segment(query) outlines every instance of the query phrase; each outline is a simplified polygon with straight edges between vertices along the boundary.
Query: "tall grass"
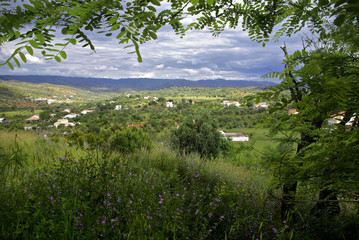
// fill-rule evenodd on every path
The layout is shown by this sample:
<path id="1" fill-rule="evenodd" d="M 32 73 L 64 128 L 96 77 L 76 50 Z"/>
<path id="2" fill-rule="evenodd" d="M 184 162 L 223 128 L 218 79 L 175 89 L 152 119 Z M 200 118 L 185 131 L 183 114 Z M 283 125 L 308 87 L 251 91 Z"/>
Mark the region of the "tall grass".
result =
<path id="1" fill-rule="evenodd" d="M 29 239 L 33 238 L 48 239 L 72 239 L 76 238 L 93 239 L 103 238 L 136 239 L 200 239 L 249 238 L 262 235 L 268 238 L 277 234 L 272 228 L 281 228 L 271 220 L 272 214 L 266 204 L 259 204 L 254 192 L 249 190 L 249 182 L 253 180 L 251 174 L 241 167 L 234 167 L 223 161 L 214 162 L 204 161 L 195 155 L 180 156 L 164 147 L 159 147 L 151 151 L 141 150 L 129 155 L 114 155 L 105 159 L 96 159 L 82 154 L 78 159 L 73 156 L 52 158 L 53 154 L 62 154 L 70 149 L 64 143 L 49 143 L 30 134 L 24 134 L 15 140 L 28 151 L 26 156 L 35 166 L 27 168 L 27 173 L 15 184 L 2 187 L 0 203 L 2 233 L 0 238 L 9 239 Z M 65 147 L 61 151 L 55 148 L 60 146 Z"/>
<path id="2" fill-rule="evenodd" d="M 314 236 L 313 239 L 321 239 L 316 235 L 314 227 L 319 227 L 319 222 L 305 220 L 303 226 L 291 226 L 281 221 L 277 215 L 279 204 L 269 193 L 269 183 L 267 178 L 245 167 L 234 165 L 223 159 L 216 161 L 205 161 L 194 155 L 182 156 L 160 145 L 150 151 L 139 150 L 132 154 L 124 155 L 110 154 L 105 158 L 92 156 L 82 150 L 70 147 L 63 141 L 54 142 L 28 133 L 14 135 L 4 133 L 0 136 L 2 149 L 7 149 L 1 157 L 1 162 L 6 157 L 16 153 L 16 159 L 25 163 L 20 177 L 14 177 L 15 181 L 8 181 L 0 186 L 0 239 L 183 239 L 290 239 L 311 239 L 307 236 Z M 322 227 L 321 236 L 329 236 Z M 330 225 L 338 228 L 339 220 Z M 354 231 L 351 224 L 347 224 L 349 231 Z M 337 233 L 343 233 L 343 228 L 339 227 Z M 15 170 L 14 166 L 9 165 L 8 170 Z"/>

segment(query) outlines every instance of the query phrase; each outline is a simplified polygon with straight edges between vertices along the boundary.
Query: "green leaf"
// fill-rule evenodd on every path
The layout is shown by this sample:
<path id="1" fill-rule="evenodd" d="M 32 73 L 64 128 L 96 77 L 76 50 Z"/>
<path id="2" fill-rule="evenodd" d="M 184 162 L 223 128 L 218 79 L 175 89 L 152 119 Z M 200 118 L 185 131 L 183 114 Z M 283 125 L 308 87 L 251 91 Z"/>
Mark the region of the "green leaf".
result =
<path id="1" fill-rule="evenodd" d="M 157 6 L 161 6 L 160 2 L 156 0 L 150 0 L 151 3 Z"/>
<path id="2" fill-rule="evenodd" d="M 45 43 L 45 39 L 43 34 L 41 33 L 40 33 L 36 34 L 36 36 L 37 40 L 41 43 L 39 44 L 44 44 Z"/>
<path id="3" fill-rule="evenodd" d="M 72 38 L 65 38 L 67 39 L 63 39 L 69 42 L 74 45 L 76 45 L 77 42 L 76 39 Z"/>
<path id="4" fill-rule="evenodd" d="M 137 54 L 138 58 L 137 57 L 138 62 L 142 62 L 143 61 L 141 56 L 138 52 Z"/>
<path id="5" fill-rule="evenodd" d="M 34 48 L 38 48 L 38 45 L 35 40 L 29 40 L 29 44 Z"/>
<path id="6" fill-rule="evenodd" d="M 54 58 L 56 61 L 60 63 L 61 62 L 61 58 L 57 56 L 54 57 Z"/>
<path id="7" fill-rule="evenodd" d="M 63 59 L 66 59 L 67 57 L 67 55 L 65 51 L 60 51 L 60 54 Z"/>
<path id="8" fill-rule="evenodd" d="M 153 12 L 156 12 L 156 8 L 152 6 L 147 6 L 148 9 Z"/>
<path id="9" fill-rule="evenodd" d="M 213 5 L 214 4 L 214 0 L 207 0 L 207 4 L 209 5 Z"/>
<path id="10" fill-rule="evenodd" d="M 113 17 L 109 20 L 108 24 L 109 22 L 109 25 L 111 25 L 117 22 L 118 18 L 119 17 Z"/>
<path id="11" fill-rule="evenodd" d="M 11 70 L 14 70 L 14 68 L 10 62 L 7 62 L 7 64 Z"/>
<path id="12" fill-rule="evenodd" d="M 32 47 L 28 46 L 25 46 L 25 47 L 29 54 L 33 56 L 33 51 Z"/>
<path id="13" fill-rule="evenodd" d="M 20 67 L 20 63 L 17 58 L 13 57 L 13 59 L 17 66 Z"/>
<path id="14" fill-rule="evenodd" d="M 152 39 L 155 39 L 153 40 L 157 39 L 157 35 L 153 32 L 149 31 L 149 33 Z"/>
<path id="15" fill-rule="evenodd" d="M 121 30 L 121 31 L 117 36 L 116 38 L 118 39 L 122 37 L 122 35 L 123 37 L 126 32 L 126 30 L 124 26 Z"/>
<path id="16" fill-rule="evenodd" d="M 23 62 L 26 63 L 27 61 L 26 57 L 25 56 L 22 52 L 19 52 L 19 55 Z"/>
<path id="17" fill-rule="evenodd" d="M 36 12 L 36 9 L 32 6 L 27 4 L 23 4 L 23 7 L 32 12 Z"/>
<path id="18" fill-rule="evenodd" d="M 199 1 L 200 0 L 192 0 L 190 1 L 193 5 L 197 5 Z"/>

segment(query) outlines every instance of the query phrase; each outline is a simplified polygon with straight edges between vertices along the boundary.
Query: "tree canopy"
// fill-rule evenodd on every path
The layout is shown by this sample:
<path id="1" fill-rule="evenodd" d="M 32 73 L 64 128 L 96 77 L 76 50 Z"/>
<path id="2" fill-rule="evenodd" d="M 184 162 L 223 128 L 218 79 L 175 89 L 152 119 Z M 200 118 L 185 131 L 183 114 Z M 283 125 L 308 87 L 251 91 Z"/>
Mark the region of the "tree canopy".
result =
<path id="1" fill-rule="evenodd" d="M 172 130 L 171 135 L 171 142 L 173 147 L 178 150 L 187 154 L 192 153 L 198 153 L 201 157 L 214 159 L 218 157 L 221 153 L 225 153 L 230 150 L 230 140 L 226 139 L 218 130 L 218 124 L 216 120 L 210 117 L 210 115 L 206 113 L 202 113 L 202 114 L 194 116 L 188 116 L 180 123 L 178 128 Z"/>

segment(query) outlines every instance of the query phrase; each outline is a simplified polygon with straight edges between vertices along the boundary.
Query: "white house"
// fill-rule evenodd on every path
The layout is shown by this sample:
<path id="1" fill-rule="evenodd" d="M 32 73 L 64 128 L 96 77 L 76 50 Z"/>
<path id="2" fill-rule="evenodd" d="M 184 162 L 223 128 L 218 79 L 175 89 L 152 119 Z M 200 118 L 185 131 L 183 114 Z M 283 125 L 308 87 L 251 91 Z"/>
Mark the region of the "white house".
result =
<path id="1" fill-rule="evenodd" d="M 60 112 L 66 112 L 71 113 L 71 110 L 70 109 L 66 109 Z"/>
<path id="2" fill-rule="evenodd" d="M 115 110 L 121 110 L 122 108 L 122 106 L 120 105 L 116 105 L 115 108 Z"/>
<path id="3" fill-rule="evenodd" d="M 40 119 L 39 114 L 35 114 L 37 115 L 34 115 L 31 117 L 25 120 L 26 121 L 28 122 L 37 121 Z"/>
<path id="4" fill-rule="evenodd" d="M 66 127 L 69 126 L 75 126 L 75 123 L 69 122 L 68 123 L 68 119 L 58 119 L 58 121 L 54 123 L 54 125 L 56 128 L 61 124 L 65 125 Z"/>
<path id="5" fill-rule="evenodd" d="M 53 99 L 48 99 L 47 102 L 49 105 L 53 103 L 57 102 L 57 100 Z"/>
<path id="6" fill-rule="evenodd" d="M 249 141 L 249 139 L 248 135 L 247 135 L 243 133 L 226 133 L 222 131 L 219 132 L 227 138 L 230 137 L 232 140 L 232 142 L 240 142 Z"/>
<path id="7" fill-rule="evenodd" d="M 64 116 L 65 120 L 67 118 L 74 118 L 78 116 L 79 116 L 79 114 L 71 113 Z"/>
<path id="8" fill-rule="evenodd" d="M 288 110 L 288 114 L 292 115 L 295 114 L 299 114 L 299 112 L 294 108 L 292 108 Z"/>
<path id="9" fill-rule="evenodd" d="M 82 111 L 81 110 L 81 114 L 85 114 L 93 112 L 95 110 L 90 110 L 86 109 Z"/>
<path id="10" fill-rule="evenodd" d="M 241 105 L 239 102 L 235 101 L 223 101 L 223 105 L 226 106 L 233 106 L 240 107 Z"/>
<path id="11" fill-rule="evenodd" d="M 266 108 L 267 110 L 268 106 L 266 102 L 260 102 L 262 103 L 254 104 L 253 107 L 258 109 L 259 108 Z"/>
<path id="12" fill-rule="evenodd" d="M 166 102 L 166 106 L 167 108 L 172 107 L 174 107 L 173 102 Z"/>

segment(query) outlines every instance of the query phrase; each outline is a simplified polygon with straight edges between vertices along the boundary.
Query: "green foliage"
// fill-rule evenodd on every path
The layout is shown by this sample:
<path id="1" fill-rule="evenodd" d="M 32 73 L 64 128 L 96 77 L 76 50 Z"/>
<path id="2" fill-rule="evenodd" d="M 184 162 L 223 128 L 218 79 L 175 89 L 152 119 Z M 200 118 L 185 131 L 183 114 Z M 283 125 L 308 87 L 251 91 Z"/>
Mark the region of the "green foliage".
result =
<path id="1" fill-rule="evenodd" d="M 114 133 L 110 138 L 109 141 L 110 149 L 121 153 L 132 153 L 140 149 L 147 149 L 147 150 L 151 149 L 152 143 L 149 136 L 146 132 L 144 132 L 142 128 L 132 127 L 128 127 L 123 130 L 119 130 Z"/>
<path id="2" fill-rule="evenodd" d="M 225 139 L 223 135 L 219 131 L 217 122 L 209 116 L 209 114 L 204 113 L 196 116 L 190 116 L 186 117 L 177 129 L 173 129 L 171 136 L 171 142 L 174 148 L 178 150 L 187 154 L 192 153 L 198 153 L 202 157 L 212 158 L 216 158 L 222 153 L 226 153 L 230 148 L 230 140 Z"/>
<path id="3" fill-rule="evenodd" d="M 46 110 L 47 111 L 42 111 L 39 115 L 40 119 L 43 120 L 49 120 L 50 118 L 50 111 Z"/>

